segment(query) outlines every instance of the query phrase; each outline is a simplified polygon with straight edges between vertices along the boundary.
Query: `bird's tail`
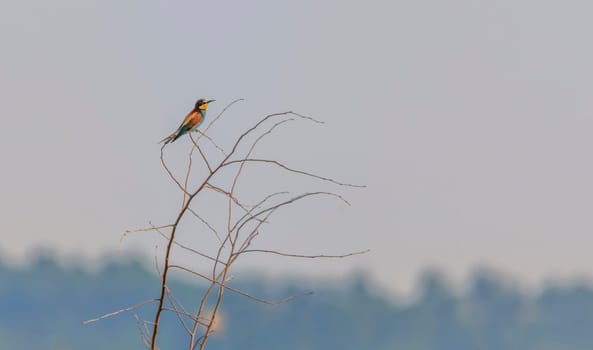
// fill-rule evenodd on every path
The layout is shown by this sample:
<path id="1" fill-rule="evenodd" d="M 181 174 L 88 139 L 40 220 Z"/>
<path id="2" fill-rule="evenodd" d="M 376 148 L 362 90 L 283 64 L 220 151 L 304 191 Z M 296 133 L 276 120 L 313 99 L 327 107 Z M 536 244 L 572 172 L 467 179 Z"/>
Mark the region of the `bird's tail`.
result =
<path id="1" fill-rule="evenodd" d="M 164 145 L 165 145 L 176 140 L 177 139 L 179 135 L 179 131 L 176 131 L 174 132 L 160 141 L 158 142 L 160 143 L 164 143 Z"/>

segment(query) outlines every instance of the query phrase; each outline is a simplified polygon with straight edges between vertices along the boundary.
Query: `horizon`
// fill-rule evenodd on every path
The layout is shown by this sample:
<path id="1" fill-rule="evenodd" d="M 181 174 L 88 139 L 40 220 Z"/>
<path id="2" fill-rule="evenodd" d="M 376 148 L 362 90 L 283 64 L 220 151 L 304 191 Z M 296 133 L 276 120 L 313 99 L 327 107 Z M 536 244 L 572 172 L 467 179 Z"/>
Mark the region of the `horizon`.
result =
<path id="1" fill-rule="evenodd" d="M 536 285 L 529 284 L 510 272 L 506 272 L 491 266 L 483 265 L 477 265 L 461 279 L 455 279 L 444 270 L 436 266 L 429 266 L 418 273 L 412 287 L 404 291 L 391 289 L 381 284 L 380 280 L 375 279 L 370 271 L 360 270 L 354 270 L 345 275 L 335 276 L 317 276 L 305 273 L 292 272 L 288 273 L 273 273 L 257 267 L 238 268 L 233 280 L 240 283 L 251 281 L 262 282 L 266 285 L 280 287 L 298 283 L 305 289 L 315 292 L 315 289 L 324 289 L 336 287 L 346 287 L 355 283 L 364 282 L 365 287 L 374 295 L 385 299 L 400 306 L 413 304 L 418 302 L 427 278 L 436 278 L 443 282 L 450 292 L 456 297 L 464 297 L 470 292 L 476 279 L 486 277 L 493 280 L 525 297 L 536 297 L 546 290 L 559 288 L 567 289 L 584 287 L 593 290 L 593 278 L 589 276 L 551 276 Z M 154 265 L 154 257 L 145 256 L 141 251 L 130 252 L 108 253 L 98 258 L 91 258 L 80 255 L 60 255 L 50 247 L 38 247 L 30 252 L 31 259 L 25 259 L 19 262 L 12 259 L 8 259 L 0 254 L 0 266 L 5 266 L 13 270 L 28 271 L 34 268 L 41 262 L 50 261 L 63 271 L 82 271 L 90 276 L 101 274 L 108 266 L 138 266 L 157 280 L 159 275 Z M 199 286 L 205 284 L 204 280 L 190 276 L 173 275 L 172 279 L 177 283 Z"/>

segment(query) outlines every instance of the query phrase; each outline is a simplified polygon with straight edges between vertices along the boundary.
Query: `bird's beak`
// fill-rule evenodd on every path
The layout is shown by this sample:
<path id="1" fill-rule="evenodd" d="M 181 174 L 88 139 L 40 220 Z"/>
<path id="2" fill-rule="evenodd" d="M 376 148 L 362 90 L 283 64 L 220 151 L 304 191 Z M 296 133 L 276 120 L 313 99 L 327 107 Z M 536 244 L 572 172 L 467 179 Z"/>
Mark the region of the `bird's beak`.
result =
<path id="1" fill-rule="evenodd" d="M 213 99 L 211 100 L 206 101 L 206 103 L 210 103 L 216 101 Z"/>

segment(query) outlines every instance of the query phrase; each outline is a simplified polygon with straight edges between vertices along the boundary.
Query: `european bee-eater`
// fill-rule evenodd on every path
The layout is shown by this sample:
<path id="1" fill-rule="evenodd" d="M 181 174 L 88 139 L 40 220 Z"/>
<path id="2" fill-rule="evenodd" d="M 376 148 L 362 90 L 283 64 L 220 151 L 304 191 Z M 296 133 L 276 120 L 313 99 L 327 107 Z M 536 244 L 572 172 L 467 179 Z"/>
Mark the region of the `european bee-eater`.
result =
<path id="1" fill-rule="evenodd" d="M 216 101 L 212 100 L 198 99 L 193 110 L 189 112 L 177 130 L 159 142 L 166 144 L 173 142 L 183 135 L 196 129 L 204 120 L 209 103 Z"/>

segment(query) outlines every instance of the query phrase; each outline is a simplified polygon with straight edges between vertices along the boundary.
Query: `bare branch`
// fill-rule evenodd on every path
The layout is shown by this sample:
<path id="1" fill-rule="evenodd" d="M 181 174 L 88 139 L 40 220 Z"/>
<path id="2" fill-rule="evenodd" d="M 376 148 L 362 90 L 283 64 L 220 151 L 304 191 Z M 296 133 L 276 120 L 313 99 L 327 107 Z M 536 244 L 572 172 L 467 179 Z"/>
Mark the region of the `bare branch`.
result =
<path id="1" fill-rule="evenodd" d="M 320 124 L 325 124 L 325 122 L 323 121 L 318 120 L 311 117 L 307 116 L 291 111 L 289 113 L 298 117 L 312 121 L 315 123 Z"/>
<path id="2" fill-rule="evenodd" d="M 156 226 L 151 224 L 151 227 L 143 228 L 140 229 L 126 230 L 123 235 L 131 233 L 144 232 L 152 231 L 161 229 L 173 227 L 173 225 L 171 224 Z"/>
<path id="3" fill-rule="evenodd" d="M 155 245 L 154 259 L 155 269 L 158 275 L 159 274 L 160 276 L 161 272 L 158 263 L 157 252 L 158 254 L 158 245 Z M 157 231 L 162 234 L 162 232 L 158 230 Z"/>
<path id="4" fill-rule="evenodd" d="M 199 220 L 208 227 L 209 230 L 214 233 L 220 243 L 221 241 L 221 239 L 216 229 L 215 229 L 204 219 L 194 210 L 190 207 L 188 207 L 188 211 L 192 214 Z"/>
<path id="5" fill-rule="evenodd" d="M 231 229 L 230 231 L 234 231 L 239 224 L 243 220 L 248 217 L 253 218 L 256 220 L 261 220 L 252 214 L 254 210 L 261 208 L 263 205 L 265 203 L 272 198 L 281 195 L 290 193 L 286 191 L 280 191 L 282 192 L 278 192 L 267 195 L 265 198 L 258 203 L 244 215 L 236 221 L 234 225 Z"/>
<path id="6" fill-rule="evenodd" d="M 183 318 L 182 317 L 183 313 L 187 313 L 181 304 L 180 302 L 179 304 L 182 311 L 179 311 L 176 304 L 177 300 L 173 297 L 169 289 L 167 287 L 167 292 L 166 294 L 173 309 L 179 321 L 184 329 L 188 334 L 189 335 L 191 335 L 191 332 L 187 326 Z"/>
<path id="7" fill-rule="evenodd" d="M 184 192 L 186 193 L 188 192 L 189 180 L 192 168 L 193 162 L 193 156 L 194 150 L 197 148 L 193 147 L 192 147 L 188 155 L 188 164 L 184 182 Z M 185 197 L 184 195 L 184 199 L 185 201 Z"/>
<path id="8" fill-rule="evenodd" d="M 225 190 L 213 185 L 209 183 L 208 183 L 206 187 L 208 189 L 210 189 L 216 192 L 223 194 L 232 200 L 237 206 L 241 208 L 245 211 L 248 211 L 247 207 L 254 207 L 251 205 L 243 204 L 230 192 L 225 191 Z"/>
<path id="9" fill-rule="evenodd" d="M 291 118 L 276 123 L 270 128 L 256 139 L 252 144 L 245 157 L 243 158 L 248 158 L 252 153 L 259 142 L 267 135 L 271 134 L 275 128 L 289 121 L 295 120 Z M 231 188 L 229 194 L 228 192 L 229 199 L 234 198 L 233 194 L 235 190 L 239 178 L 244 168 L 245 163 L 241 163 L 233 180 Z M 232 208 L 230 199 L 228 205 L 227 227 L 230 236 L 231 228 L 232 212 Z M 235 242 L 238 238 L 238 231 L 235 238 Z M 251 214 L 250 210 L 245 212 L 250 215 Z M 254 218 L 258 221 L 260 219 Z"/>
<path id="10" fill-rule="evenodd" d="M 141 320 L 137 314 L 134 314 L 134 318 L 136 319 L 136 323 L 138 328 L 141 335 L 141 338 L 146 347 L 150 347 L 150 338 L 148 334 L 148 330 L 146 327 L 146 323 Z"/>
<path id="11" fill-rule="evenodd" d="M 359 251 L 338 255 L 324 255 L 326 254 L 311 255 L 295 254 L 279 252 L 280 251 L 261 249 L 246 249 L 232 254 L 237 255 L 242 255 L 246 253 L 266 253 L 278 255 L 286 257 L 305 258 L 313 259 L 320 258 L 343 258 L 358 255 L 369 253 L 370 249 Z"/>
<path id="12" fill-rule="evenodd" d="M 159 304 L 156 312 L 151 341 L 151 345 L 154 350 L 156 347 L 156 342 L 161 315 L 165 297 L 166 287 L 169 268 L 169 261 L 173 244 L 175 241 L 175 236 L 178 226 L 188 209 L 192 201 L 204 187 L 215 173 L 221 168 L 220 164 L 216 169 L 207 176 L 199 187 L 191 194 L 189 196 L 177 216 L 172 229 L 168 244 L 165 250 L 164 267 L 163 273 L 161 279 L 161 292 L 159 298 Z M 192 336 L 192 342 L 193 340 L 193 334 Z M 216 260 L 218 261 L 218 256 Z M 162 155 L 162 148 L 161 153 Z"/>
<path id="13" fill-rule="evenodd" d="M 208 169 L 211 174 L 212 172 L 212 168 L 209 163 L 207 158 L 199 146 L 196 140 L 194 140 L 193 136 L 189 132 L 190 139 L 192 142 L 194 146 L 192 149 L 193 152 L 194 147 L 196 150 L 197 148 Z M 188 177 L 189 175 L 189 170 L 188 172 Z M 191 161 L 191 156 L 190 159 Z"/>
<path id="14" fill-rule="evenodd" d="M 233 194 L 211 184 L 207 184 L 206 188 L 210 189 L 216 192 L 223 194 L 229 198 L 234 203 L 245 212 L 244 216 L 250 216 L 251 211 L 252 211 L 258 207 L 258 204 L 254 205 L 247 205 L 239 202 Z M 228 221 L 231 217 L 231 209 L 229 205 L 228 212 Z M 227 230 L 231 231 L 229 227 L 228 228 L 229 223 L 227 223 Z M 254 219 L 259 221 L 261 219 L 255 218 Z M 249 206 L 251 209 L 246 208 Z M 219 239 L 220 241 L 220 236 Z"/>
<path id="15" fill-rule="evenodd" d="M 161 229 L 173 227 L 172 223 L 168 225 L 156 226 L 152 225 L 149 221 L 149 224 L 151 224 L 151 227 L 138 229 L 130 230 L 126 230 L 122 235 L 120 239 L 121 243 L 129 234 L 133 233 L 137 233 L 153 231 L 159 230 Z"/>
<path id="16" fill-rule="evenodd" d="M 262 303 L 268 305 L 276 305 L 287 302 L 299 297 L 307 295 L 311 295 L 314 293 L 310 291 L 287 297 L 280 300 L 273 301 L 264 299 L 262 298 L 256 297 L 238 289 L 231 287 L 227 285 L 224 285 L 224 288 L 232 292 L 243 296 L 253 300 L 257 302 Z M 184 267 L 179 265 L 170 265 L 170 268 L 176 268 L 190 273 L 207 280 L 217 285 L 222 286 L 224 283 L 217 280 L 214 280 L 205 275 L 201 274 L 200 273 Z"/>
<path id="17" fill-rule="evenodd" d="M 252 216 L 256 218 L 260 216 L 258 215 L 264 214 L 268 212 L 273 211 L 281 207 L 288 205 L 305 198 L 308 197 L 321 195 L 325 195 L 337 198 L 350 206 L 349 202 L 339 195 L 331 192 L 317 191 L 319 192 L 313 192 L 305 193 L 275 205 L 262 210 Z M 238 220 L 233 229 L 238 231 L 250 221 L 253 219 L 249 218 L 241 223 Z"/>
<path id="18" fill-rule="evenodd" d="M 205 326 L 207 325 L 207 323 L 203 321 L 196 319 L 193 314 L 190 313 L 186 311 L 183 311 L 172 308 L 164 307 L 163 310 L 165 311 L 169 311 L 173 313 L 180 313 L 178 314 L 184 316 L 187 318 L 193 321 L 197 321 L 200 325 Z M 208 321 L 208 319 L 205 320 Z"/>
<path id="19" fill-rule="evenodd" d="M 112 317 L 120 314 L 126 312 L 128 312 L 148 304 L 159 301 L 157 300 L 159 299 L 150 299 L 138 304 L 106 314 L 96 318 L 87 320 L 83 322 L 84 325 L 92 323 L 103 319 Z"/>
<path id="20" fill-rule="evenodd" d="M 189 194 L 186 190 L 181 184 L 170 170 L 166 164 L 165 160 L 164 159 L 164 148 L 166 145 L 164 143 L 160 150 L 161 154 L 160 158 L 163 168 L 165 169 L 169 176 L 183 193 L 185 194 L 183 195 L 189 195 Z"/>
<path id="21" fill-rule="evenodd" d="M 322 124 L 324 123 L 313 118 L 305 116 L 289 111 L 287 112 L 277 113 L 270 114 L 263 118 L 252 127 L 240 135 L 233 146 L 231 151 L 227 157 L 227 159 L 231 157 L 236 151 L 238 147 L 241 143 L 243 139 L 265 122 L 270 119 L 275 117 L 289 115 L 293 115 L 302 119 L 308 120 L 312 121 L 316 123 Z"/>
<path id="22" fill-rule="evenodd" d="M 223 167 L 239 163 L 239 164 L 249 162 L 267 163 L 275 165 L 280 167 L 290 172 L 308 176 L 325 181 L 333 183 L 337 185 L 349 187 L 364 188 L 367 186 L 365 185 L 358 185 L 340 182 L 333 179 L 317 175 L 312 173 L 291 168 L 279 162 L 274 160 L 260 159 L 252 159 L 249 158 L 245 159 L 241 159 L 229 161 L 224 163 Z"/>
<path id="23" fill-rule="evenodd" d="M 201 134 L 205 137 L 205 133 L 209 130 L 211 126 L 216 123 L 219 118 L 221 118 L 224 113 L 231 107 L 235 104 L 241 101 L 245 101 L 244 100 L 243 98 L 240 98 L 233 101 L 224 107 L 220 113 L 210 122 Z"/>
<path id="24" fill-rule="evenodd" d="M 258 137 L 252 144 L 245 157 L 243 158 L 249 158 L 258 143 L 266 136 L 272 133 L 274 129 L 283 124 L 290 121 L 295 120 L 292 118 L 280 121 L 276 123 L 270 128 L 265 132 Z M 238 179 L 243 169 L 246 162 L 242 162 L 234 178 L 231 188 L 231 197 L 237 184 Z"/>
<path id="25" fill-rule="evenodd" d="M 216 262 L 217 260 L 214 258 L 190 247 L 175 241 L 174 244 L 175 245 L 185 250 L 193 253 L 212 261 Z M 169 240 L 170 238 L 160 231 L 158 231 L 161 236 L 166 240 Z M 221 261 L 217 262 L 220 263 L 224 265 L 225 263 Z"/>
<path id="26" fill-rule="evenodd" d="M 261 227 L 276 210 L 307 197 L 322 195 L 331 196 L 349 204 L 342 196 L 331 192 L 309 192 L 287 199 L 271 201 L 272 197 L 289 192 L 280 192 L 269 195 L 254 206 L 246 205 L 237 196 L 235 191 L 247 163 L 273 165 L 286 171 L 341 186 L 352 187 L 366 187 L 342 182 L 302 170 L 291 168 L 280 162 L 270 159 L 258 159 L 251 156 L 256 146 L 268 135 L 280 126 L 290 121 L 301 119 L 321 124 L 321 121 L 291 111 L 267 115 L 237 137 L 228 153 L 207 135 L 208 130 L 236 103 L 243 100 L 238 99 L 225 106 L 220 112 L 196 138 L 189 134 L 192 144 L 183 185 L 174 175 L 165 162 L 163 147 L 160 156 L 162 165 L 172 180 L 184 194 L 182 205 L 174 222 L 169 225 L 137 230 L 137 232 L 156 230 L 167 242 L 161 276 L 161 290 L 154 319 L 150 343 L 151 349 L 156 350 L 159 325 L 163 311 L 170 311 L 176 314 L 185 331 L 190 335 L 189 349 L 192 350 L 199 345 L 200 350 L 204 349 L 210 335 L 214 332 L 216 320 L 225 290 L 268 305 L 275 305 L 289 301 L 299 296 L 313 294 L 309 292 L 276 301 L 266 300 L 227 285 L 231 280 L 230 269 L 240 255 L 250 253 L 268 253 L 287 257 L 310 258 L 342 258 L 368 252 L 363 251 L 340 255 L 310 255 L 285 253 L 273 250 L 248 249 L 259 235 Z M 168 276 L 170 269 L 179 269 L 205 279 L 210 283 L 202 296 L 196 313 L 188 312 L 167 287 Z M 220 244 L 214 253 L 206 254 L 177 242 L 176 236 L 180 223 L 188 212 L 199 220 L 216 235 Z M 192 202 L 199 198 L 204 189 L 212 190 L 227 196 L 226 232 L 221 234 L 192 208 Z M 174 245 L 209 260 L 209 272 L 201 273 L 180 265 L 171 263 Z M 212 181 L 225 168 L 238 164 L 238 168 L 229 187 L 212 185 Z M 200 184 L 194 187 L 190 178 L 193 174 L 193 152 L 197 149 L 208 171 L 200 173 Z M 210 156 L 200 143 L 202 137 L 208 139 L 224 156 L 222 160 Z M 267 122 L 275 118 L 281 118 L 253 140 L 252 136 Z M 240 159 L 236 156 L 246 139 L 252 140 L 245 156 Z M 235 205 L 245 212 L 233 223 Z M 165 228 L 171 228 L 168 236 L 159 230 Z M 206 305 L 214 305 L 212 312 L 205 310 Z M 188 320 L 193 321 L 193 327 L 189 327 Z M 207 313 L 209 317 L 202 317 Z"/>
<path id="27" fill-rule="evenodd" d="M 202 133 L 199 129 L 193 130 L 198 133 L 203 137 L 204 137 L 211 142 L 213 146 L 219 150 L 224 156 L 227 156 L 227 154 L 225 150 L 217 144 L 214 141 L 214 140 L 203 132 Z"/>

